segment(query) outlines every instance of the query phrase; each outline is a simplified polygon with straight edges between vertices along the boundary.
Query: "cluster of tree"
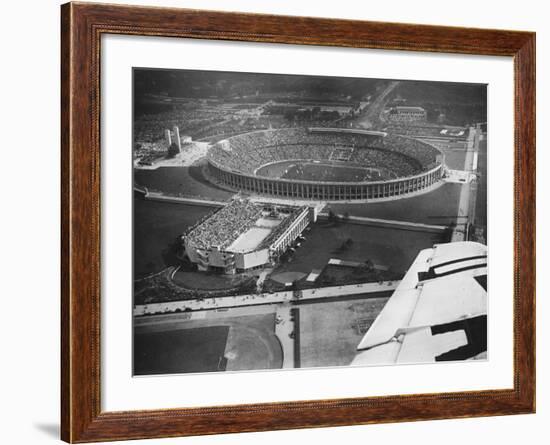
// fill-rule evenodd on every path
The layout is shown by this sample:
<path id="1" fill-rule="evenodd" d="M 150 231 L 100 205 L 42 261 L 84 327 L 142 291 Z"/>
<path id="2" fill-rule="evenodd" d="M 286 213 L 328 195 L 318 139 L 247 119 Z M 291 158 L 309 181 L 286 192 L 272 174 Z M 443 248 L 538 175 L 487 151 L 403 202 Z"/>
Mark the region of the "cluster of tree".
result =
<path id="1" fill-rule="evenodd" d="M 331 111 L 323 110 L 319 107 L 307 108 L 306 109 L 293 107 L 285 110 L 283 114 L 284 118 L 289 121 L 310 121 L 314 120 L 321 121 L 331 121 L 340 118 L 340 113 L 337 111 Z"/>

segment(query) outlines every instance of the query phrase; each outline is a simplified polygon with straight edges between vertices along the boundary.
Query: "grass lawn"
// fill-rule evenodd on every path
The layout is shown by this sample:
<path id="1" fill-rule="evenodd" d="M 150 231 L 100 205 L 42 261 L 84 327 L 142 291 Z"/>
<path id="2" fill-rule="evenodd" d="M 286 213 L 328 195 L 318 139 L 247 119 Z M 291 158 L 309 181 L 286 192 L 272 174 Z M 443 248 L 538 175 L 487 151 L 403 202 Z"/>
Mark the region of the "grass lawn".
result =
<path id="1" fill-rule="evenodd" d="M 229 330 L 229 326 L 212 326 L 178 330 L 137 333 L 134 338 L 134 375 L 165 374 L 199 372 L 223 371 L 225 367 L 224 351 Z"/>
<path id="2" fill-rule="evenodd" d="M 360 204 L 331 204 L 329 207 L 336 213 L 343 214 L 347 212 L 351 215 L 384 219 L 418 222 L 427 224 L 442 225 L 446 225 L 455 220 L 458 212 L 459 197 L 462 184 L 446 183 L 435 190 L 424 194 L 392 201 L 366 203 Z"/>
<path id="3" fill-rule="evenodd" d="M 187 289 L 208 290 L 216 290 L 231 289 L 237 287 L 250 281 L 250 277 L 242 275 L 227 275 L 215 273 L 192 271 L 186 271 L 180 270 L 174 274 L 173 282 Z"/>
<path id="4" fill-rule="evenodd" d="M 327 226 L 320 223 L 311 225 L 312 229 L 303 233 L 307 240 L 296 251 L 292 261 L 283 263 L 275 270 L 274 275 L 284 272 L 300 272 L 308 274 L 314 269 L 322 269 L 331 258 L 363 262 L 369 258 L 373 263 L 390 266 L 394 272 L 405 272 L 416 257 L 420 250 L 431 247 L 434 243 L 439 242 L 440 238 L 439 234 L 398 229 L 375 227 L 360 224 L 344 223 L 334 226 Z M 340 249 L 348 238 L 353 241 L 350 248 Z"/>
<path id="5" fill-rule="evenodd" d="M 178 194 L 208 198 L 215 200 L 226 200 L 234 194 L 217 187 L 205 179 L 199 166 L 192 166 L 190 167 L 163 167 L 153 170 L 142 170 L 138 169 L 134 170 L 134 181 L 141 186 L 145 186 L 153 190 L 161 191 L 170 194 Z"/>
<path id="6" fill-rule="evenodd" d="M 190 318 L 184 314 L 157 317 L 157 322 L 142 323 L 135 325 L 134 348 L 134 374 L 141 375 L 224 371 L 263 369 L 277 369 L 282 367 L 283 353 L 281 345 L 275 334 L 275 312 L 273 306 L 261 311 L 251 308 L 247 314 L 246 309 L 208 312 L 201 318 Z"/>

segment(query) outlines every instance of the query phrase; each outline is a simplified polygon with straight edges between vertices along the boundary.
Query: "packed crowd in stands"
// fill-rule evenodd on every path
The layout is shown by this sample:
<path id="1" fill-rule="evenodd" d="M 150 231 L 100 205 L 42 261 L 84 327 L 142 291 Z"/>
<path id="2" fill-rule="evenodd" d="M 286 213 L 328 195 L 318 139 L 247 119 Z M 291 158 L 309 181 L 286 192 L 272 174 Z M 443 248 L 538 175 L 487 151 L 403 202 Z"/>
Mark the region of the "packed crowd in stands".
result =
<path id="1" fill-rule="evenodd" d="M 383 148 L 390 151 L 399 153 L 403 155 L 417 160 L 421 165 L 424 171 L 434 168 L 440 160 L 439 158 L 441 153 L 438 149 L 423 142 L 414 139 L 392 135 L 389 135 L 383 139 L 382 149 Z"/>
<path id="2" fill-rule="evenodd" d="M 438 150 L 422 142 L 403 137 L 389 135 L 384 138 L 375 138 L 364 135 L 345 133 L 313 133 L 304 128 L 295 128 L 291 129 L 258 131 L 229 138 L 225 142 L 213 146 L 209 152 L 209 158 L 215 165 L 252 175 L 261 166 L 269 163 L 288 160 L 330 161 L 334 152 L 346 147 L 353 149 L 348 161 L 355 166 L 362 166 L 370 168 L 382 168 L 393 173 L 399 177 L 411 176 L 430 169 L 438 163 Z"/>
<path id="3" fill-rule="evenodd" d="M 263 208 L 247 200 L 236 199 L 216 212 L 186 235 L 191 242 L 198 248 L 207 248 L 211 246 L 216 246 L 222 249 L 228 246 L 243 233 L 253 226 L 262 215 Z"/>
<path id="4" fill-rule="evenodd" d="M 422 167 L 416 159 L 394 151 L 377 149 L 362 148 L 354 151 L 349 161 L 355 164 L 375 169 L 379 169 L 391 172 L 397 177 L 402 177 L 411 176 L 418 174 L 422 171 Z"/>

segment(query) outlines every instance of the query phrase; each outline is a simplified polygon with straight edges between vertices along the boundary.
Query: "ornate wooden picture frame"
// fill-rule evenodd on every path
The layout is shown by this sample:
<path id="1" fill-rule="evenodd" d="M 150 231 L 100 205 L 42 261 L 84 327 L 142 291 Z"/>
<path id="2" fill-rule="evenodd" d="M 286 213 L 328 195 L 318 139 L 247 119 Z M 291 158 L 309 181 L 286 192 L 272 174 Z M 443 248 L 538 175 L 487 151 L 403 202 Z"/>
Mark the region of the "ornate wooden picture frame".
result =
<path id="1" fill-rule="evenodd" d="M 535 33 L 525 32 L 356 21 L 97 4 L 67 3 L 61 8 L 61 87 L 62 204 L 61 349 L 61 437 L 70 443 L 331 426 L 530 413 L 535 410 Z M 321 400 L 124 412 L 102 412 L 100 400 L 100 308 L 101 304 L 100 247 L 100 112 L 100 80 L 101 36 L 114 34 L 258 42 L 501 56 L 513 57 L 515 108 L 514 253 L 514 389 Z"/>

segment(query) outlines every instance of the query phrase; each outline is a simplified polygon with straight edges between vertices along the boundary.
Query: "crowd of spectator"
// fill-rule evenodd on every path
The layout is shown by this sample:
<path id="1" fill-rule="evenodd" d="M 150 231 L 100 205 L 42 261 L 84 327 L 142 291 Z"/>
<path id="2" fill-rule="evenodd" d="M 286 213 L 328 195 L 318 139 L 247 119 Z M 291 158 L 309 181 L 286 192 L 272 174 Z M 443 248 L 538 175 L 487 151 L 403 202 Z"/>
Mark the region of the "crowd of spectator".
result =
<path id="1" fill-rule="evenodd" d="M 262 215 L 263 208 L 247 200 L 236 199 L 212 215 L 191 231 L 186 235 L 191 242 L 198 248 L 208 248 L 212 246 L 216 246 L 220 249 L 226 248 L 243 233 L 253 226 Z"/>
<path id="2" fill-rule="evenodd" d="M 203 139 L 217 139 L 247 132 L 265 129 L 278 128 L 293 128 L 305 125 L 301 122 L 287 119 L 283 115 L 275 114 L 264 114 L 253 117 L 249 117 L 239 114 L 240 110 L 246 105 L 213 105 L 194 104 L 181 107 L 175 107 L 168 111 L 139 115 L 134 120 L 134 143 L 154 143 L 164 140 L 164 130 L 175 125 L 179 127 L 181 134 L 190 135 L 194 140 Z M 336 121 L 329 121 L 321 119 L 311 119 L 307 125 L 322 127 L 331 127 L 346 126 L 347 122 L 343 118 Z"/>
<path id="3" fill-rule="evenodd" d="M 420 163 L 422 170 L 426 171 L 436 166 L 440 160 L 441 152 L 437 149 L 430 145 L 415 139 L 392 135 L 388 135 L 383 140 L 382 148 L 391 151 L 399 153 L 410 158 L 414 159 Z"/>
<path id="4" fill-rule="evenodd" d="M 144 114 L 134 119 L 134 141 L 139 143 L 148 142 L 156 142 L 164 139 L 164 132 L 166 128 L 170 129 L 174 126 L 178 126 L 180 130 L 180 134 L 184 134 L 193 136 L 203 129 L 214 126 L 226 120 L 225 113 L 221 110 L 203 107 L 202 108 L 195 107 L 191 108 L 183 108 L 151 114 Z"/>
<path id="5" fill-rule="evenodd" d="M 403 177 L 412 176 L 421 173 L 422 167 L 416 159 L 397 152 L 375 148 L 360 148 L 353 151 L 349 161 L 362 166 L 389 172 L 388 176 Z"/>
<path id="6" fill-rule="evenodd" d="M 209 152 L 209 157 L 216 165 L 247 174 L 254 174 L 260 166 L 270 163 L 288 160 L 330 161 L 335 158 L 334 153 L 340 153 L 344 148 L 351 149 L 351 154 L 347 160 L 352 165 L 380 169 L 391 172 L 398 177 L 411 176 L 430 169 L 437 164 L 440 153 L 437 149 L 417 140 L 398 136 L 388 135 L 383 138 L 374 138 L 364 135 L 348 133 L 314 133 L 305 128 L 282 129 L 251 132 L 232 137 L 221 143 L 213 146 Z"/>

